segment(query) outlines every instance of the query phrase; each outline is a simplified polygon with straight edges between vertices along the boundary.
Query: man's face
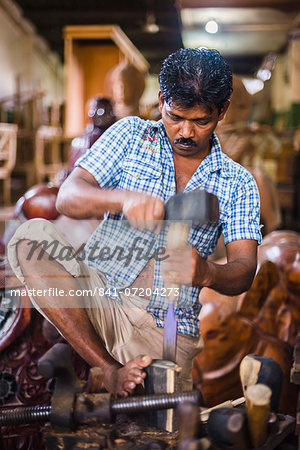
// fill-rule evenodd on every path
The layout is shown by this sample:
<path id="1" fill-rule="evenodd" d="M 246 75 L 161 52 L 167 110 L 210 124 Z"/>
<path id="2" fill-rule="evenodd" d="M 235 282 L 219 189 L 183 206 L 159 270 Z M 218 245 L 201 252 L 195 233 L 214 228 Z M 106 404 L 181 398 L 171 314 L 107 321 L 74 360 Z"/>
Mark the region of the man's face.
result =
<path id="1" fill-rule="evenodd" d="M 210 138 L 217 125 L 218 121 L 222 120 L 229 105 L 227 101 L 219 114 L 216 107 L 210 112 L 205 106 L 199 105 L 186 109 L 184 109 L 174 103 L 170 105 L 163 101 L 161 91 L 159 94 L 159 106 L 162 116 L 162 120 L 166 130 L 167 136 L 174 152 L 179 155 L 189 157 L 197 154 L 205 156 L 210 152 Z"/>

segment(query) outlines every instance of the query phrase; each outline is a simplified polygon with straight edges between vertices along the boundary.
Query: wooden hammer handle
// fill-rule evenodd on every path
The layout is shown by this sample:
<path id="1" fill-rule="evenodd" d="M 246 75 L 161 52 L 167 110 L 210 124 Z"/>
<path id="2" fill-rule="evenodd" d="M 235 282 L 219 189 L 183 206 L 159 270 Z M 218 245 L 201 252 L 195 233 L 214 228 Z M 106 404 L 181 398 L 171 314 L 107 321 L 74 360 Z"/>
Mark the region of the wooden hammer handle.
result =
<path id="1" fill-rule="evenodd" d="M 185 222 L 172 222 L 169 226 L 167 237 L 167 249 L 174 250 L 178 250 L 183 249 L 187 246 L 189 230 L 189 225 Z M 180 290 L 180 284 L 172 283 L 165 280 L 165 284 L 166 288 L 172 289 L 171 294 L 176 288 Z M 168 296 L 169 299 L 174 301 L 173 295 Z M 178 295 L 177 298 L 178 300 Z M 176 296 L 175 299 L 176 301 Z"/>
<path id="2" fill-rule="evenodd" d="M 268 432 L 268 422 L 270 410 L 271 389 L 267 386 L 263 384 L 258 384 L 249 386 L 245 394 L 248 418 L 248 427 L 250 435 L 251 442 L 254 447 L 262 445 L 266 441 Z"/>
<path id="3" fill-rule="evenodd" d="M 181 250 L 180 249 L 185 247 L 187 243 L 188 239 L 189 229 L 189 225 L 185 222 L 172 222 L 169 226 L 167 237 L 167 248 L 174 250 Z"/>

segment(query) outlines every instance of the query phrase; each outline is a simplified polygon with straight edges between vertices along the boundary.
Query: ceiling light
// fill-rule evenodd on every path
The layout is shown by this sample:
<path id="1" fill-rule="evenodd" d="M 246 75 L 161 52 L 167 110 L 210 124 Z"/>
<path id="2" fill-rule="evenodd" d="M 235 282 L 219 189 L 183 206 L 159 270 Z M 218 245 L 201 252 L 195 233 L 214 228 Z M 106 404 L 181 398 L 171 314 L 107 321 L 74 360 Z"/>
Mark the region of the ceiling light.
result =
<path id="1" fill-rule="evenodd" d="M 218 29 L 218 23 L 214 20 L 210 20 L 206 23 L 205 27 L 205 31 L 209 33 L 213 34 L 217 33 Z"/>
<path id="2" fill-rule="evenodd" d="M 262 69 L 258 70 L 257 74 L 257 78 L 263 81 L 266 81 L 270 79 L 271 77 L 271 71 L 267 69 Z"/>
<path id="3" fill-rule="evenodd" d="M 249 79 L 245 78 L 242 80 L 244 84 L 247 91 L 252 95 L 253 95 L 260 91 L 264 88 L 264 83 L 262 80 L 256 79 Z"/>
<path id="4" fill-rule="evenodd" d="M 159 32 L 161 30 L 156 22 L 156 18 L 154 14 L 155 13 L 148 13 L 146 19 L 145 31 L 148 33 L 154 34 Z"/>

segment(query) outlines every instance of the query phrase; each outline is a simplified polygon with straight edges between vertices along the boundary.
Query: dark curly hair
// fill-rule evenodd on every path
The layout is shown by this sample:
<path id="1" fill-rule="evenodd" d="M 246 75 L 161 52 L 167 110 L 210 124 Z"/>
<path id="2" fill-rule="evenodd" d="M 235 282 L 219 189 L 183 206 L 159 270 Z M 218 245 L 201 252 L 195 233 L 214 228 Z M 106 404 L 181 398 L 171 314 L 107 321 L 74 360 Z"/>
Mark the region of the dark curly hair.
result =
<path id="1" fill-rule="evenodd" d="M 173 104 L 184 109 L 187 109 L 199 104 L 205 105 L 211 112 L 214 106 L 220 111 L 226 101 L 229 99 L 232 92 L 232 73 L 227 63 L 217 50 L 199 49 L 181 49 L 170 55 L 164 60 L 159 76 L 159 81 L 163 99 L 168 104 Z"/>

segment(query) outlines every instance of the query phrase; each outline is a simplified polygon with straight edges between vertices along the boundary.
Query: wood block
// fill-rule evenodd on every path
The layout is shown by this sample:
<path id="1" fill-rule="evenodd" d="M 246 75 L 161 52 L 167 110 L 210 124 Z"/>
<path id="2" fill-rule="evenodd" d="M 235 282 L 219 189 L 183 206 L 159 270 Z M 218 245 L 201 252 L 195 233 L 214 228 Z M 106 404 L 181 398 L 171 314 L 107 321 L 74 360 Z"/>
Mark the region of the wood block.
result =
<path id="1" fill-rule="evenodd" d="M 172 393 L 181 391 L 180 374 L 182 368 L 172 361 L 162 360 L 153 360 L 152 364 L 145 369 L 147 376 L 145 380 L 145 393 L 148 394 Z M 145 416 L 148 425 L 153 426 L 171 432 L 176 431 L 176 426 L 175 409 L 169 409 L 167 410 L 149 411 Z"/>

